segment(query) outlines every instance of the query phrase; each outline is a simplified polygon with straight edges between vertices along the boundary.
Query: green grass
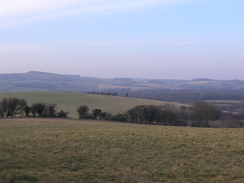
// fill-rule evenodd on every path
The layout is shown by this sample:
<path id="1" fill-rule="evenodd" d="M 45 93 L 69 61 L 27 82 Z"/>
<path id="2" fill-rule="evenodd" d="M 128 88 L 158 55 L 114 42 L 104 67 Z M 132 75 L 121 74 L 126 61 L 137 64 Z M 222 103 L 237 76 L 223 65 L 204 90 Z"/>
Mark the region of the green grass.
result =
<path id="1" fill-rule="evenodd" d="M 64 119 L 0 119 L 0 182 L 71 182 L 164 182 L 189 182 L 193 183 L 206 182 L 232 182 L 239 183 L 244 182 L 244 133 L 243 129 L 217 129 L 140 125 L 124 123 L 93 121 L 84 121 Z"/>
<path id="2" fill-rule="evenodd" d="M 0 92 L 0 99 L 7 97 L 12 97 L 25 98 L 30 106 L 33 103 L 41 102 L 53 104 L 54 103 L 58 105 L 58 110 L 62 110 L 70 112 L 68 116 L 78 118 L 78 115 L 76 111 L 77 107 L 81 105 L 87 105 L 91 110 L 97 108 L 102 109 L 102 111 L 111 113 L 113 114 L 122 113 L 137 105 L 162 105 L 166 103 L 161 101 L 141 99 L 135 98 L 114 96 L 96 95 L 80 93 L 57 92 Z M 183 104 L 175 103 L 178 107 Z"/>

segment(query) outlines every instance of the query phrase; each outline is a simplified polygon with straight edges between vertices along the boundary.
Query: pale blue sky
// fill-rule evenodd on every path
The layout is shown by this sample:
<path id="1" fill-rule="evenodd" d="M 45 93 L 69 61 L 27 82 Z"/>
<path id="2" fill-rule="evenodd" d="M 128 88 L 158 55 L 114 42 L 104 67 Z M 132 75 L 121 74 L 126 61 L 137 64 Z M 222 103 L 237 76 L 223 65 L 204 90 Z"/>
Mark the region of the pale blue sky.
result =
<path id="1" fill-rule="evenodd" d="M 21 73 L 29 71 L 42 71 L 63 74 L 78 74 L 82 76 L 91 76 L 108 78 L 121 77 L 126 77 L 156 79 L 189 79 L 205 77 L 215 79 L 244 79 L 244 0 L 122 0 L 12 0 L 0 0 L 0 73 Z"/>

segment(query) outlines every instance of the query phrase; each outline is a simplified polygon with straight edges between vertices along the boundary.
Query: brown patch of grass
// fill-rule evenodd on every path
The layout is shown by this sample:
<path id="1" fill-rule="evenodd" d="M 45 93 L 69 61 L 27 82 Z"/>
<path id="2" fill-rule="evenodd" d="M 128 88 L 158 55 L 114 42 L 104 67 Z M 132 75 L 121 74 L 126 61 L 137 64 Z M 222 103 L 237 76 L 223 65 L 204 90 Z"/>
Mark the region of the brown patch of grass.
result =
<path id="1" fill-rule="evenodd" d="M 0 119 L 0 182 L 20 181 L 31 182 L 39 181 L 40 182 L 240 182 L 244 182 L 244 160 L 243 162 L 244 148 L 243 129 L 214 129 L 141 125 L 95 121 L 83 121 L 63 119 Z"/>

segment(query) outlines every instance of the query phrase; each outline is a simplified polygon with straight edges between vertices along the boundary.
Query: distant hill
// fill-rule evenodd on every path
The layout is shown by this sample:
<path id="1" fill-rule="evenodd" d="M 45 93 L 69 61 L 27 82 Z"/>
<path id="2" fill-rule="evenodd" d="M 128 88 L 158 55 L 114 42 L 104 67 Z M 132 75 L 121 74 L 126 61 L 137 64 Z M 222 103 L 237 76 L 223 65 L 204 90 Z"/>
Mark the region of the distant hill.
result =
<path id="1" fill-rule="evenodd" d="M 165 82 L 162 80 L 148 80 L 142 79 L 122 78 L 106 79 L 102 78 L 88 77 L 82 77 L 78 75 L 63 75 L 43 72 L 31 71 L 30 72 L 24 73 L 4 74 L 0 74 L 0 91 L 53 91 L 76 92 L 82 92 L 103 90 L 107 89 L 116 88 L 130 88 L 134 90 L 140 89 L 151 88 L 166 88 L 170 87 L 170 82 Z M 187 81 L 180 81 L 184 83 Z"/>
<path id="2" fill-rule="evenodd" d="M 0 91 L 80 91 L 93 90 L 97 88 L 98 83 L 100 83 L 105 82 L 100 79 L 89 77 L 81 77 L 78 75 L 63 75 L 50 73 L 31 71 L 32 72 L 13 74 L 0 74 Z"/>
<path id="3" fill-rule="evenodd" d="M 45 91 L 78 92 L 82 92 L 101 91 L 115 89 L 128 89 L 132 90 L 149 89 L 163 88 L 164 89 L 179 89 L 198 88 L 207 87 L 235 89 L 242 89 L 244 86 L 244 81 L 240 80 L 216 80 L 204 78 L 189 80 L 163 79 L 146 79 L 124 78 L 117 78 L 109 79 L 105 78 L 87 77 L 82 77 L 78 75 L 65 75 L 43 72 L 33 71 L 25 73 L 0 74 L 0 92 L 29 91 Z"/>

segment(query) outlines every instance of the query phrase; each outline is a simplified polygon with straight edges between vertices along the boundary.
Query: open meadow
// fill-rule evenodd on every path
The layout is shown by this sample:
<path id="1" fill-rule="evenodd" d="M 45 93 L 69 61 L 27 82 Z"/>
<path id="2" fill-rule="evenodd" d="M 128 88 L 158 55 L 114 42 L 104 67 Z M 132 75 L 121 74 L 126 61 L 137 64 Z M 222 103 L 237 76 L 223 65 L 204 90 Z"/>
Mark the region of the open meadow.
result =
<path id="1" fill-rule="evenodd" d="M 21 99 L 23 98 L 27 100 L 29 106 L 35 103 L 40 103 L 57 104 L 58 110 L 69 111 L 69 116 L 74 118 L 78 118 L 78 114 L 76 110 L 78 106 L 86 105 L 92 110 L 96 108 L 100 109 L 104 112 L 108 112 L 114 114 L 123 113 L 132 108 L 138 105 L 163 105 L 167 102 L 161 101 L 143 99 L 126 97 L 112 96 L 101 95 L 89 94 L 80 93 L 64 92 L 0 92 L 0 100 L 6 97 L 16 97 Z M 168 102 L 169 103 L 179 106 L 184 105 L 179 103 Z"/>
<path id="2" fill-rule="evenodd" d="M 207 182 L 231 182 L 240 183 L 244 182 L 244 129 L 220 129 L 177 127 L 149 125 L 145 125 L 99 121 L 60 119 L 22 118 L 0 119 L 0 182 L 86 182 L 179 182 Z"/>

